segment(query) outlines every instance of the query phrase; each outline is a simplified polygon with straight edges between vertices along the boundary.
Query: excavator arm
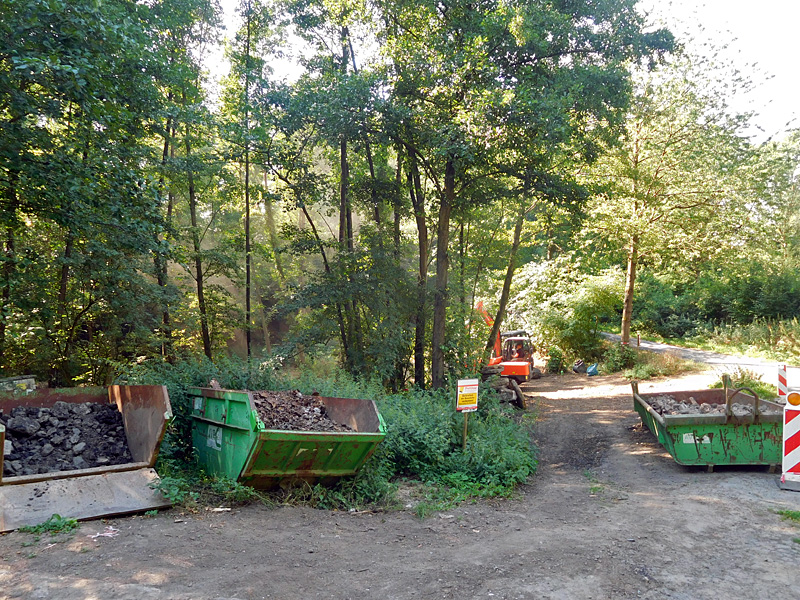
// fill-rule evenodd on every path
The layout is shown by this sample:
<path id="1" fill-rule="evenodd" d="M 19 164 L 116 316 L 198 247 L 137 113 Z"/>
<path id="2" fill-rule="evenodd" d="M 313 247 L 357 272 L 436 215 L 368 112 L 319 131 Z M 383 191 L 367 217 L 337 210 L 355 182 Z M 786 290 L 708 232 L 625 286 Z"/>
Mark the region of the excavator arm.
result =
<path id="1" fill-rule="evenodd" d="M 476 306 L 475 310 L 481 314 L 486 324 L 491 328 L 494 324 L 494 319 L 488 314 L 481 300 L 479 301 Z M 493 358 L 502 358 L 502 345 L 499 331 L 494 342 L 494 354 Z M 494 364 L 491 359 L 489 364 Z"/>

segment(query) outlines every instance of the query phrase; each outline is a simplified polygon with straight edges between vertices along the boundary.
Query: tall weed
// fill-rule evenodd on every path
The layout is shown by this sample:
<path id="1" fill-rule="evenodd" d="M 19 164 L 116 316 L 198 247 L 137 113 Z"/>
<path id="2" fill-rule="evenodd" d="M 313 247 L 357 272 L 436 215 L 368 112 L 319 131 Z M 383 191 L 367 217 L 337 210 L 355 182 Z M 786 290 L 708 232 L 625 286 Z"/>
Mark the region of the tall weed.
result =
<path id="1" fill-rule="evenodd" d="M 707 325 L 699 329 L 691 341 L 705 346 L 709 346 L 721 351 L 736 351 L 746 354 L 765 357 L 775 360 L 795 360 L 800 358 L 800 323 L 797 318 L 783 320 L 757 319 L 748 324 L 726 323 L 715 325 Z"/>

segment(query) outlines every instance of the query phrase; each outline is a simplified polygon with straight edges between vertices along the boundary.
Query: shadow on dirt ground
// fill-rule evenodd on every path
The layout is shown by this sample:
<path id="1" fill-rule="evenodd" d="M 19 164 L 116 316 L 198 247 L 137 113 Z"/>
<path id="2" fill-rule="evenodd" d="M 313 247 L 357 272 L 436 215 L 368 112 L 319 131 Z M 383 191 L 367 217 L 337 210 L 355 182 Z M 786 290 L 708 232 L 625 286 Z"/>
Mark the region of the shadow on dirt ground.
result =
<path id="1" fill-rule="evenodd" d="M 536 417 L 532 434 L 539 448 L 539 471 L 513 499 L 465 503 L 456 509 L 421 520 L 408 511 L 345 513 L 290 507 L 271 509 L 254 505 L 226 512 L 183 514 L 173 509 L 153 517 L 140 516 L 83 523 L 77 533 L 59 543 L 17 532 L 0 537 L 0 598 L 105 599 L 241 599 L 274 598 L 390 599 L 433 598 L 549 599 L 618 598 L 737 599 L 794 598 L 800 582 L 800 530 L 776 514 L 776 510 L 800 510 L 800 493 L 782 491 L 766 468 L 720 468 L 714 473 L 678 466 L 640 423 L 633 409 L 629 384 L 619 377 L 566 375 L 541 378 L 524 386 Z M 706 388 L 709 375 L 694 375 L 685 378 L 647 383 L 645 391 Z"/>

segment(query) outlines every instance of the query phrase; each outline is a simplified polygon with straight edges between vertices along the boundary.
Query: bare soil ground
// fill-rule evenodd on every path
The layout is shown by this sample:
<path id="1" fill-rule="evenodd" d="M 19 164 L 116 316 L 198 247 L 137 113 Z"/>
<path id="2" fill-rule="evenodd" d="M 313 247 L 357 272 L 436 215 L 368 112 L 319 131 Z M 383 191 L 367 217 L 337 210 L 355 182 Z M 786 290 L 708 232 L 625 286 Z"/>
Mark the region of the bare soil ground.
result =
<path id="1" fill-rule="evenodd" d="M 541 450 L 539 471 L 514 499 L 474 502 L 421 521 L 409 510 L 380 513 L 342 513 L 291 507 L 272 509 L 254 505 L 230 511 L 184 514 L 174 509 L 152 517 L 140 516 L 82 523 L 77 533 L 56 544 L 45 534 L 37 543 L 30 534 L 15 532 L 0 537 L 0 598 L 99 599 L 258 599 L 262 598 L 401 599 L 589 599 L 622 598 L 725 599 L 797 598 L 800 580 L 800 530 L 774 513 L 780 509 L 800 510 L 800 493 L 781 491 L 766 468 L 719 468 L 713 473 L 678 466 L 641 424 L 632 407 L 630 388 L 620 377 L 547 376 L 524 386 L 537 416 L 532 433 Z M 665 382 L 645 383 L 642 392 L 706 388 L 712 375 L 695 375 Z"/>

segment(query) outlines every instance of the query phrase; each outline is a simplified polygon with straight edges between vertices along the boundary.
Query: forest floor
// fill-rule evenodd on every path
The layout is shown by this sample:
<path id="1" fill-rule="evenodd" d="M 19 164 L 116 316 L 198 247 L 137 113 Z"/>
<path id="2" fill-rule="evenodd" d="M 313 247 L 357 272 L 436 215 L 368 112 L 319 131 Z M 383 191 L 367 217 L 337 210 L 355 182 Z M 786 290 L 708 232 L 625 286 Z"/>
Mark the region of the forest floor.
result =
<path id="1" fill-rule="evenodd" d="M 779 490 L 777 476 L 762 468 L 717 468 L 713 473 L 677 465 L 642 425 L 632 406 L 630 386 L 619 376 L 547 376 L 526 385 L 533 436 L 540 449 L 538 473 L 511 499 L 470 502 L 421 520 L 410 507 L 394 512 L 335 512 L 288 506 L 273 509 L 257 504 L 222 512 L 169 510 L 152 517 L 140 516 L 85 522 L 69 536 L 53 538 L 16 532 L 0 536 L 0 598 L 181 600 L 196 599 L 326 598 L 337 599 L 544 599 L 667 598 L 691 600 L 796 598 L 800 583 L 800 528 L 781 518 L 777 510 L 800 510 L 800 493 Z M 712 373 L 644 383 L 641 392 L 703 389 L 717 377 Z"/>

